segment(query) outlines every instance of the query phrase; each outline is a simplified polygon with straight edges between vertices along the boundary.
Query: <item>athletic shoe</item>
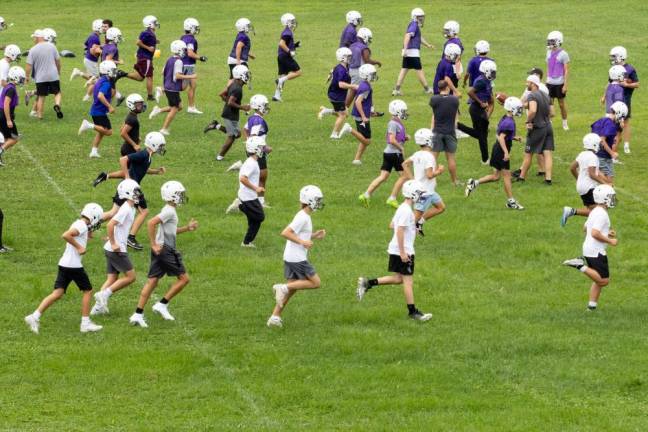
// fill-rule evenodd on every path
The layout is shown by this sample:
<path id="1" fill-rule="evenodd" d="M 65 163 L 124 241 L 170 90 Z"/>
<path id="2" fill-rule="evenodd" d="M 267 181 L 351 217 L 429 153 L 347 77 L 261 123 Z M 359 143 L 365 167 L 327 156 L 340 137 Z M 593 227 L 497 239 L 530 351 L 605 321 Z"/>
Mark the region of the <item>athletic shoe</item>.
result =
<path id="1" fill-rule="evenodd" d="M 393 96 L 401 96 L 403 95 L 401 91 L 397 89 L 394 89 L 391 94 Z"/>
<path id="2" fill-rule="evenodd" d="M 544 182 L 544 184 L 548 186 L 552 186 L 552 184 L 553 184 L 551 179 L 545 179 Z"/>
<path id="3" fill-rule="evenodd" d="M 349 133 L 352 131 L 352 127 L 349 123 L 345 123 L 341 129 L 339 133 L 338 138 L 342 138 L 345 134 Z"/>
<path id="4" fill-rule="evenodd" d="M 613 164 L 617 164 L 621 165 L 624 163 L 622 162 L 617 158 L 613 158 L 615 159 L 612 159 Z"/>
<path id="5" fill-rule="evenodd" d="M 157 103 L 159 103 L 160 98 L 162 94 L 162 88 L 160 87 L 156 87 L 155 90 L 154 98 Z"/>
<path id="6" fill-rule="evenodd" d="M 569 127 L 567 122 L 568 121 L 564 120 L 562 122 L 562 127 L 564 131 L 569 131 Z"/>
<path id="7" fill-rule="evenodd" d="M 91 311 L 91 315 L 95 315 L 108 314 L 109 312 L 107 301 L 108 301 L 106 297 L 102 294 L 102 291 L 98 291 L 98 292 L 94 294 L 95 304 Z"/>
<path id="8" fill-rule="evenodd" d="M 142 328 L 148 328 L 148 325 L 145 320 L 143 314 L 134 313 L 129 319 L 129 323 L 133 326 L 138 326 Z"/>
<path id="9" fill-rule="evenodd" d="M 125 101 L 126 97 L 122 95 L 122 96 L 117 99 L 116 107 L 117 105 L 117 107 L 121 106 L 124 101 Z"/>
<path id="10" fill-rule="evenodd" d="M 40 119 L 40 117 L 39 117 L 37 112 L 33 110 L 31 110 L 29 114 L 29 116 L 33 118 L 37 118 Z"/>
<path id="11" fill-rule="evenodd" d="M 98 149 L 93 147 L 89 155 L 90 158 L 99 158 L 101 157 L 98 151 Z"/>
<path id="12" fill-rule="evenodd" d="M 397 200 L 392 198 L 388 198 L 385 202 L 386 205 L 390 206 L 395 209 L 397 209 L 399 205 L 398 201 Z"/>
<path id="13" fill-rule="evenodd" d="M 280 92 L 284 89 L 283 88 L 285 81 L 281 81 L 278 79 L 275 80 L 276 86 L 276 87 Z"/>
<path id="14" fill-rule="evenodd" d="M 423 224 L 417 221 L 415 225 L 416 232 L 421 236 L 424 237 L 425 235 L 423 231 Z"/>
<path id="15" fill-rule="evenodd" d="M 458 129 L 457 130 L 456 128 L 455 133 L 457 139 L 461 139 L 470 137 L 471 136 Z"/>
<path id="16" fill-rule="evenodd" d="M 94 124 L 85 119 L 83 119 L 81 125 L 78 130 L 78 135 L 80 135 L 84 132 L 88 130 L 94 129 Z"/>
<path id="17" fill-rule="evenodd" d="M 464 184 L 461 180 L 457 179 L 456 181 L 452 183 L 454 185 L 452 186 L 459 187 L 464 185 Z"/>
<path id="18" fill-rule="evenodd" d="M 369 207 L 370 203 L 370 197 L 365 196 L 364 192 L 363 194 L 358 195 L 358 199 L 363 206 L 367 208 Z"/>
<path id="19" fill-rule="evenodd" d="M 116 76 L 116 80 L 118 80 L 122 78 L 124 78 L 128 76 L 128 73 L 124 71 L 120 70 L 117 70 Z"/>
<path id="20" fill-rule="evenodd" d="M 272 327 L 277 327 L 281 328 L 283 326 L 283 322 L 281 318 L 282 317 L 272 315 L 268 320 L 267 322 L 267 326 L 271 328 Z"/>
<path id="21" fill-rule="evenodd" d="M 484 166 L 488 166 L 490 163 L 490 159 L 485 160 L 487 161 L 483 161 L 480 163 Z"/>
<path id="22" fill-rule="evenodd" d="M 0 254 L 9 253 L 13 251 L 13 249 L 6 246 L 0 246 Z"/>
<path id="23" fill-rule="evenodd" d="M 87 102 L 91 100 L 91 98 L 89 94 L 85 94 L 83 98 L 82 99 L 83 102 Z"/>
<path id="24" fill-rule="evenodd" d="M 372 117 L 381 117 L 385 115 L 385 113 L 384 112 L 372 111 L 370 115 Z"/>
<path id="25" fill-rule="evenodd" d="M 195 107 L 188 107 L 187 112 L 187 113 L 191 114 L 195 114 L 199 115 L 204 113 L 203 112 L 199 110 L 194 106 Z"/>
<path id="26" fill-rule="evenodd" d="M 625 144 L 624 142 L 624 153 L 626 154 L 630 154 L 631 152 L 630 148 L 630 144 L 626 142 Z"/>
<path id="27" fill-rule="evenodd" d="M 149 115 L 149 119 L 151 119 L 155 117 L 156 116 L 161 113 L 161 110 L 158 105 L 154 106 L 150 114 Z"/>
<path id="28" fill-rule="evenodd" d="M 170 314 L 168 310 L 168 306 L 159 302 L 156 302 L 152 307 L 153 312 L 160 314 L 163 319 L 169 321 L 175 321 L 175 318 Z"/>
<path id="29" fill-rule="evenodd" d="M 242 242 L 241 245 L 241 247 L 247 248 L 251 248 L 252 249 L 257 247 L 252 243 L 249 243 L 247 244 Z"/>
<path id="30" fill-rule="evenodd" d="M 359 277 L 357 283 L 356 298 L 357 296 L 358 301 L 362 301 L 367 291 L 369 286 L 368 281 L 368 279 L 364 277 Z"/>
<path id="31" fill-rule="evenodd" d="M 324 106 L 320 106 L 319 112 L 318 112 L 317 116 L 318 120 L 322 120 L 323 116 L 324 116 L 324 112 L 326 108 Z"/>
<path id="32" fill-rule="evenodd" d="M 465 190 L 465 196 L 468 197 L 469 197 L 472 192 L 473 191 L 474 191 L 477 186 L 477 185 L 476 181 L 472 178 L 468 178 Z"/>
<path id="33" fill-rule="evenodd" d="M 360 160 L 354 159 L 352 162 L 353 165 L 358 166 L 362 165 L 362 161 Z"/>
<path id="34" fill-rule="evenodd" d="M 273 101 L 278 102 L 282 102 L 282 100 L 280 96 L 274 95 L 272 98 Z"/>
<path id="35" fill-rule="evenodd" d="M 136 236 L 130 236 L 130 234 L 127 240 L 127 246 L 135 250 L 139 250 L 137 251 L 143 250 L 143 246 L 139 243 L 135 237 Z"/>
<path id="36" fill-rule="evenodd" d="M 160 133 L 166 136 L 169 136 L 170 135 L 170 131 L 167 129 L 162 128 L 162 129 L 159 130 Z"/>
<path id="37" fill-rule="evenodd" d="M 278 306 L 283 309 L 284 303 L 288 294 L 288 289 L 286 284 L 276 284 L 271 288 L 273 289 L 276 302 L 277 306 Z"/>
<path id="38" fill-rule="evenodd" d="M 238 160 L 229 167 L 227 168 L 226 172 L 237 171 L 241 168 L 243 163 L 242 162 L 241 160 Z"/>
<path id="39" fill-rule="evenodd" d="M 25 322 L 33 333 L 38 334 L 39 332 L 39 320 L 35 318 L 32 314 L 25 316 L 24 320 Z"/>
<path id="40" fill-rule="evenodd" d="M 562 208 L 564 209 L 563 210 L 560 223 L 561 227 L 564 227 L 566 224 L 569 217 L 573 216 L 572 212 L 572 208 L 566 206 Z"/>
<path id="41" fill-rule="evenodd" d="M 95 187 L 108 179 L 108 174 L 105 172 L 101 172 L 93 182 L 92 184 L 94 188 Z"/>
<path id="42" fill-rule="evenodd" d="M 208 124 L 203 130 L 204 133 L 206 133 L 213 130 L 217 130 L 220 129 L 220 125 L 218 121 L 216 120 L 214 120 Z"/>
<path id="43" fill-rule="evenodd" d="M 433 314 L 429 313 L 424 313 L 420 312 L 418 309 L 408 315 L 411 319 L 418 321 L 427 321 L 431 319 Z"/>
<path id="44" fill-rule="evenodd" d="M 580 270 L 584 265 L 585 267 L 585 261 L 582 257 L 580 258 L 575 258 L 567 260 L 565 260 L 562 264 L 562 265 L 572 267 Z"/>
<path id="45" fill-rule="evenodd" d="M 226 214 L 230 214 L 230 213 L 239 211 L 239 206 L 241 203 L 241 202 L 237 197 L 227 208 L 225 212 Z"/>
<path id="46" fill-rule="evenodd" d="M 103 327 L 94 323 L 90 321 L 85 323 L 82 322 L 80 326 L 80 332 L 82 333 L 95 332 L 101 331 Z"/>
<path id="47" fill-rule="evenodd" d="M 264 202 L 261 203 L 263 208 L 266 209 L 270 209 L 272 208 L 268 203 L 264 201 Z"/>
<path id="48" fill-rule="evenodd" d="M 156 101 L 154 97 L 152 95 L 148 95 L 147 97 L 147 101 Z"/>
<path id="49" fill-rule="evenodd" d="M 340 135 L 338 133 L 334 132 L 332 132 L 330 136 L 330 139 L 338 140 L 340 139 Z"/>
<path id="50" fill-rule="evenodd" d="M 63 119 L 64 115 L 62 111 L 61 112 L 61 108 L 59 105 L 55 105 L 54 104 L 53 109 L 56 113 L 56 115 L 59 120 L 62 119 Z"/>
<path id="51" fill-rule="evenodd" d="M 74 78 L 83 76 L 83 72 L 77 68 L 74 68 L 70 76 L 70 80 L 71 82 Z"/>
<path id="52" fill-rule="evenodd" d="M 506 206 L 507 208 L 511 209 L 520 210 L 524 210 L 524 208 L 520 203 L 515 200 L 508 200 Z"/>
<path id="53" fill-rule="evenodd" d="M 218 155 L 216 155 L 215 160 L 218 162 L 220 162 L 224 160 L 224 156 Z"/>
<path id="54" fill-rule="evenodd" d="M 517 169 L 517 170 L 511 172 L 511 175 L 516 178 L 520 177 L 521 173 L 521 169 Z"/>

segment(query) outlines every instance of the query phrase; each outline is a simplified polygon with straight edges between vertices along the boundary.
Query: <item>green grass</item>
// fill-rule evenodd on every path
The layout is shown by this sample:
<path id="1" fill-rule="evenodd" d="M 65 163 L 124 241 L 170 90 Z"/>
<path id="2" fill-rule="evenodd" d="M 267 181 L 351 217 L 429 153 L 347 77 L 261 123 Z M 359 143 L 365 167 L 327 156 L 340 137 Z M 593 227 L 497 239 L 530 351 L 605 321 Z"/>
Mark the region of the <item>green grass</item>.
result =
<path id="1" fill-rule="evenodd" d="M 24 104 L 18 109 L 17 124 L 25 139 L 6 155 L 8 166 L 0 170 L 1 206 L 6 215 L 5 242 L 17 251 L 0 259 L 0 430 L 645 430 L 648 422 L 648 376 L 646 370 L 646 232 L 645 145 L 645 88 L 635 95 L 633 154 L 617 170 L 619 205 L 610 215 L 621 242 L 610 254 L 612 281 L 596 314 L 584 313 L 589 282 L 579 273 L 559 266 L 562 260 L 580 254 L 583 220 L 572 219 L 564 230 L 558 224 L 561 206 L 580 204 L 567 165 L 576 155 L 589 124 L 603 114 L 598 99 L 606 82 L 608 49 L 623 43 L 640 75 L 646 72 L 645 2 L 634 0 L 617 7 L 609 2 L 454 2 L 423 5 L 428 15 L 423 34 L 436 48 L 423 54 L 429 80 L 439 55 L 441 24 L 447 19 L 459 19 L 468 56 L 476 39 L 488 39 L 498 66 L 497 90 L 521 94 L 526 70 L 544 62 L 544 39 L 549 30 L 562 29 L 573 64 L 569 99 L 571 132 L 556 129 L 558 164 L 551 189 L 534 178 L 513 190 L 527 210 L 518 213 L 506 210 L 501 185 L 481 186 L 469 200 L 443 176 L 438 187 L 448 211 L 427 225 L 426 238 L 417 240 L 416 303 L 435 315 L 424 326 L 408 321 L 400 288 L 380 286 L 358 305 L 353 294 L 357 276 L 385 274 L 391 210 L 382 204 L 389 187 L 380 188 L 369 211 L 358 205 L 356 197 L 378 172 L 386 119 L 373 120 L 374 141 L 361 168 L 351 167 L 355 141 L 329 142 L 331 120 L 317 122 L 316 109 L 326 102 L 324 78 L 332 65 L 346 10 L 357 7 L 374 33 L 373 55 L 384 63 L 375 90 L 375 107 L 385 111 L 400 64 L 400 42 L 414 2 L 252 2 L 191 2 L 201 23 L 200 50 L 210 61 L 199 65 L 198 107 L 209 113 L 202 116 L 180 114 L 172 126 L 167 155 L 153 163 L 167 167 L 167 176 L 148 176 L 143 185 L 153 213 L 163 207 L 157 190 L 164 181 L 175 178 L 185 184 L 192 201 L 180 210 L 181 222 L 196 217 L 201 229 L 178 238 L 193 283 L 171 304 L 178 321 L 168 324 L 147 310 L 150 328 L 144 331 L 127 326 L 149 265 L 149 251 L 131 254 L 140 279 L 111 300 L 111 315 L 96 320 L 105 326 L 100 334 L 79 334 L 79 293 L 75 288 L 43 316 L 39 337 L 28 332 L 22 320 L 50 290 L 64 245 L 60 237 L 85 202 L 96 201 L 108 207 L 116 182 L 93 189 L 89 183 L 100 170 L 116 169 L 120 142 L 116 136 L 104 141 L 101 160 L 87 160 L 91 135 L 76 137 L 77 126 L 87 112 L 80 82 L 66 82 L 72 67 L 81 67 L 81 47 L 94 17 L 110 16 L 128 39 L 120 48 L 129 70 L 142 16 L 153 12 L 160 19 L 163 58 L 191 9 L 179 2 L 160 1 L 154 8 L 120 1 L 103 4 L 99 10 L 81 2 L 4 0 L 1 15 L 16 25 L 0 35 L 0 44 L 12 42 L 27 50 L 33 29 L 50 25 L 59 32 L 59 48 L 77 51 L 78 59 L 63 59 L 64 121 L 56 121 L 49 101 L 42 123 L 29 119 Z M 253 38 L 254 90 L 271 96 L 276 70 L 275 57 L 280 15 L 289 10 L 298 17 L 299 60 L 305 76 L 286 85 L 283 105 L 274 104 L 268 118 L 272 153 L 268 200 L 272 204 L 253 252 L 238 248 L 246 225 L 242 217 L 222 214 L 237 190 L 237 178 L 212 160 L 223 136 L 199 132 L 222 106 L 216 97 L 227 77 L 226 59 L 234 36 L 233 23 L 240 15 L 251 18 L 258 32 Z M 269 287 L 282 279 L 282 240 L 278 234 L 298 209 L 298 189 L 311 182 L 323 189 L 328 207 L 313 217 L 315 228 L 326 227 L 328 238 L 317 243 L 310 256 L 323 281 L 322 289 L 297 296 L 286 311 L 284 330 L 271 332 L 264 326 L 274 301 Z M 412 116 L 406 123 L 409 133 L 429 124 L 430 109 L 413 75 L 403 87 Z M 475 140 L 461 140 L 458 156 L 460 178 L 484 175 Z M 95 287 L 103 283 L 104 260 L 99 239 L 92 241 L 84 261 Z M 118 86 L 124 94 L 143 91 L 143 84 L 121 80 Z M 40 165 L 74 203 L 74 211 L 43 175 Z M 142 133 L 160 128 L 163 118 L 143 119 Z M 115 127 L 122 122 L 126 108 L 119 108 L 112 120 Z M 521 160 L 521 145 L 514 146 L 513 166 Z M 242 156 L 238 142 L 227 161 Z M 156 293 L 160 297 L 170 281 L 164 279 Z"/>

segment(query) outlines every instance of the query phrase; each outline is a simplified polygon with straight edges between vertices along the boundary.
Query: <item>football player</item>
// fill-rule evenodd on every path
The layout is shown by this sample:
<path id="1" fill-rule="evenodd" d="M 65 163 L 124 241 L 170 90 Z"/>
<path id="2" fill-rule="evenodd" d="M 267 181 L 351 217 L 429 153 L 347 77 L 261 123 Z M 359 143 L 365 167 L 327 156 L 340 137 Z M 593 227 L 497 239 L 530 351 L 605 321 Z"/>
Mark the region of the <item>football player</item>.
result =
<path id="1" fill-rule="evenodd" d="M 480 75 L 479 68 L 482 61 L 487 60 L 494 60 L 488 56 L 490 49 L 490 45 L 487 41 L 483 40 L 479 40 L 475 45 L 474 50 L 476 55 L 468 62 L 467 70 L 463 77 L 462 87 L 466 87 L 466 82 L 470 86 L 472 86 L 475 79 Z"/>
<path id="2" fill-rule="evenodd" d="M 357 27 L 362 24 L 362 17 L 360 12 L 353 10 L 347 12 L 346 17 L 347 26 L 344 29 L 341 35 L 339 47 L 341 48 L 344 47 L 349 48 L 352 44 L 356 42 L 357 38 Z"/>
<path id="3" fill-rule="evenodd" d="M 0 143 L 0 167 L 4 165 L 3 154 L 6 151 L 17 143 L 20 138 L 17 127 L 15 123 L 15 108 L 18 106 L 19 100 L 18 92 L 16 86 L 22 86 L 26 80 L 26 72 L 21 66 L 14 66 L 9 69 L 7 80 L 7 84 L 0 91 L 0 135 L 3 139 Z"/>
<path id="4" fill-rule="evenodd" d="M 239 205 L 239 210 L 246 215 L 248 224 L 247 230 L 241 246 L 248 248 L 255 248 L 254 241 L 265 218 L 263 207 L 258 198 L 260 193 L 266 191 L 259 183 L 260 171 L 258 160 L 264 153 L 265 142 L 264 138 L 257 136 L 250 136 L 246 142 L 246 150 L 249 156 L 243 164 L 239 173 L 239 189 L 238 193 Z"/>
<path id="5" fill-rule="evenodd" d="M 370 29 L 362 27 L 358 31 L 356 41 L 348 48 L 351 50 L 352 54 L 349 64 L 349 74 L 351 78 L 351 84 L 358 86 L 361 81 L 359 70 L 362 65 L 368 64 L 381 67 L 381 62 L 372 58 L 371 55 L 371 50 L 369 47 L 372 41 L 372 33 Z M 356 95 L 356 88 L 350 88 L 347 93 L 346 106 L 349 107 Z"/>
<path id="6" fill-rule="evenodd" d="M 207 62 L 207 57 L 198 55 L 198 42 L 195 37 L 200 31 L 200 23 L 194 18 L 187 18 L 184 22 L 184 28 L 185 34 L 180 38 L 186 45 L 186 55 L 182 58 L 183 66 L 183 75 L 195 75 L 196 61 Z M 188 102 L 187 112 L 190 114 L 203 114 L 195 107 L 195 94 L 197 83 L 197 79 L 193 78 L 184 80 L 183 87 L 187 88 Z"/>
<path id="7" fill-rule="evenodd" d="M 626 69 L 625 79 L 619 84 L 623 87 L 624 93 L 624 102 L 628 108 L 628 113 L 625 119 L 623 132 L 624 146 L 624 152 L 629 155 L 630 149 L 631 128 L 630 126 L 632 97 L 635 89 L 639 88 L 639 80 L 636 69 L 631 65 L 626 62 L 627 56 L 627 52 L 625 48 L 621 46 L 616 46 L 610 52 L 610 60 L 613 65 L 621 65 Z"/>
<path id="8" fill-rule="evenodd" d="M 607 178 L 610 184 L 613 184 L 614 170 L 614 161 L 618 156 L 618 145 L 621 139 L 621 133 L 623 128 L 623 124 L 628 112 L 627 106 L 623 102 L 617 101 L 611 105 L 610 112 L 606 113 L 604 117 L 600 118 L 591 125 L 591 132 L 595 133 L 601 137 L 600 147 L 597 153 L 599 160 L 599 169 Z"/>
<path id="9" fill-rule="evenodd" d="M 348 69 L 352 53 L 349 48 L 344 47 L 336 49 L 336 57 L 339 62 L 331 72 L 328 79 L 330 83 L 328 90 L 328 97 L 333 108 L 327 108 L 321 105 L 318 115 L 318 119 L 322 119 L 326 115 L 334 115 L 336 119 L 330 139 L 339 139 L 345 134 L 350 132 L 352 128 L 349 124 L 345 122 L 348 114 L 345 102 L 348 90 L 353 89 L 357 89 L 358 84 L 351 84 L 351 78 Z"/>
<path id="10" fill-rule="evenodd" d="M 455 44 L 447 44 L 444 49 L 444 55 L 437 65 L 435 76 L 433 83 L 433 93 L 436 95 L 440 94 L 438 85 L 439 81 L 445 81 L 450 89 L 450 94 L 461 97 L 461 92 L 457 89 L 458 83 L 458 77 L 455 71 L 455 65 L 461 54 L 461 48 Z"/>
<path id="11" fill-rule="evenodd" d="M 361 158 L 366 149 L 371 143 L 371 126 L 370 124 L 371 110 L 373 106 L 373 90 L 370 83 L 377 80 L 378 76 L 376 68 L 371 64 L 363 64 L 359 69 L 360 82 L 358 86 L 353 105 L 352 115 L 356 124 L 356 130 L 349 131 L 359 142 L 355 157 L 352 163 L 357 166 L 362 164 Z"/>
<path id="12" fill-rule="evenodd" d="M 92 23 L 92 31 L 85 41 L 84 46 L 85 55 L 84 58 L 85 73 L 75 67 L 72 72 L 70 77 L 70 81 L 77 77 L 81 77 L 87 81 L 87 92 L 82 101 L 89 101 L 93 92 L 91 84 L 93 84 L 98 80 L 100 75 L 99 68 L 99 63 L 102 53 L 102 49 L 100 37 L 103 32 L 104 25 L 102 19 L 95 19 Z"/>
<path id="13" fill-rule="evenodd" d="M 281 23 L 284 27 L 280 38 L 278 50 L 278 77 L 276 81 L 276 86 L 275 93 L 273 97 L 273 101 L 282 101 L 282 92 L 286 81 L 292 80 L 301 76 L 302 72 L 299 65 L 295 60 L 296 50 L 300 45 L 299 41 L 295 42 L 293 33 L 297 26 L 297 21 L 294 15 L 289 12 L 281 16 Z"/>
<path id="14" fill-rule="evenodd" d="M 433 47 L 421 36 L 421 28 L 424 24 L 425 14 L 421 8 L 414 8 L 411 12 L 411 20 L 406 31 L 403 42 L 403 48 L 401 52 L 402 60 L 402 66 L 395 86 L 391 96 L 397 96 L 402 95 L 401 86 L 409 70 L 414 69 L 420 82 L 427 94 L 432 93 L 432 89 L 429 88 L 422 67 L 420 56 L 420 49 L 421 45 L 429 48 Z"/>
<path id="15" fill-rule="evenodd" d="M 570 66 L 570 58 L 567 52 L 562 48 L 563 40 L 563 34 L 559 31 L 551 31 L 547 37 L 547 52 L 546 56 L 547 68 L 547 78 L 546 82 L 550 97 L 552 101 L 557 98 L 560 108 L 562 120 L 562 126 L 565 131 L 569 130 L 567 119 L 567 106 L 565 100 L 568 90 Z"/>

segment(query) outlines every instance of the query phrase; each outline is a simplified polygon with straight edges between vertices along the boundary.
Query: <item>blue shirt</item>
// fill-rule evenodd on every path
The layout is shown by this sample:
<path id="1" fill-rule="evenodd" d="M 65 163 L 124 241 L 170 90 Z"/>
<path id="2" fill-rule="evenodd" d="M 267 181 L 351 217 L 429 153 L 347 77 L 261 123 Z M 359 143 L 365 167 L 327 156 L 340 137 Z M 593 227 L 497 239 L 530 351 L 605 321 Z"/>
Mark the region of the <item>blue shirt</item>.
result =
<path id="1" fill-rule="evenodd" d="M 146 149 L 127 155 L 129 168 L 129 174 L 130 178 L 134 180 L 139 184 L 141 184 L 141 182 L 145 176 L 151 164 L 151 157 L 147 149 Z"/>
<path id="2" fill-rule="evenodd" d="M 513 137 L 515 136 L 516 130 L 516 126 L 515 122 L 513 118 L 505 115 L 501 118 L 496 131 L 498 138 L 501 133 L 505 134 L 505 138 L 504 138 L 507 149 L 510 151 L 512 144 Z M 499 147 L 499 143 L 496 143 L 495 146 Z"/>
<path id="3" fill-rule="evenodd" d="M 332 70 L 331 82 L 328 91 L 328 97 L 330 101 L 340 102 L 344 102 L 346 98 L 347 93 L 347 89 L 340 88 L 339 83 L 342 82 L 349 83 L 351 82 L 351 78 L 347 68 L 343 64 L 339 64 Z"/>
<path id="4" fill-rule="evenodd" d="M 85 58 L 93 62 L 97 62 L 100 56 L 96 56 L 90 52 L 93 45 L 101 46 L 100 38 L 97 34 L 93 32 L 88 37 L 84 45 L 85 54 Z"/>
<path id="5" fill-rule="evenodd" d="M 361 81 L 358 88 L 355 99 L 354 100 L 352 114 L 355 119 L 361 120 L 361 116 L 355 104 L 358 97 L 362 96 L 363 99 L 361 104 L 365 115 L 368 120 L 370 120 L 371 108 L 373 104 L 372 101 L 372 89 L 370 84 L 366 81 Z"/>
<path id="6" fill-rule="evenodd" d="M 140 41 L 147 46 L 156 48 L 157 43 L 157 39 L 155 34 L 150 28 L 140 33 L 139 38 Z M 151 52 L 143 48 L 139 47 L 137 51 L 137 59 L 145 59 L 152 60 L 154 53 Z"/>
<path id="7" fill-rule="evenodd" d="M 185 34 L 180 38 L 187 46 L 187 51 L 192 50 L 196 55 L 198 52 L 198 43 L 194 35 L 189 34 Z M 196 64 L 196 60 L 192 58 L 187 54 L 182 58 L 183 64 L 188 65 L 192 65 Z"/>
<path id="8" fill-rule="evenodd" d="M 467 67 L 467 72 L 469 76 L 468 82 L 469 86 L 473 86 L 473 83 L 480 74 L 479 68 L 482 61 L 487 60 L 493 60 L 486 56 L 481 56 L 477 55 L 470 60 Z"/>
<path id="9" fill-rule="evenodd" d="M 103 94 L 106 100 L 110 103 L 112 98 L 112 90 L 114 86 L 113 82 L 106 76 L 101 76 L 98 80 L 94 86 L 93 93 L 93 103 L 90 110 L 90 116 L 106 116 L 108 113 L 108 109 L 99 99 L 99 93 Z"/>
<path id="10" fill-rule="evenodd" d="M 285 27 L 285 28 L 281 34 L 281 38 L 285 43 L 289 50 L 290 51 L 295 51 L 295 44 L 292 31 L 289 27 Z M 280 46 L 278 49 L 278 57 L 291 57 L 290 52 L 285 52 Z"/>
<path id="11" fill-rule="evenodd" d="M 618 132 L 622 130 L 620 126 L 613 120 L 606 116 L 599 119 L 591 125 L 591 132 L 605 138 L 607 145 L 612 148 Z M 601 146 L 598 152 L 596 153 L 599 158 L 611 159 L 611 155 Z"/>
<path id="12" fill-rule="evenodd" d="M 444 80 L 446 76 L 451 79 L 455 86 L 457 85 L 458 81 L 454 71 L 454 64 L 444 58 L 438 63 L 435 76 L 433 83 L 433 90 L 434 94 L 439 94 L 438 82 Z"/>

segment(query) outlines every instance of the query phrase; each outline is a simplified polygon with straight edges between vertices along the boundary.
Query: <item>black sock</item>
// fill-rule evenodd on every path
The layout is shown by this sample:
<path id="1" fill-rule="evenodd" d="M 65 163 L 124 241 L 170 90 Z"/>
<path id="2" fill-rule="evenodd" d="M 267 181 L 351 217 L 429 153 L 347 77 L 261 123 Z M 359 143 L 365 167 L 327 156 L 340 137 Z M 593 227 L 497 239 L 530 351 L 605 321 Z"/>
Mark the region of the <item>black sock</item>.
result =
<path id="1" fill-rule="evenodd" d="M 367 291 L 375 286 L 379 285 L 377 277 L 376 279 L 369 279 L 368 282 Z"/>
<path id="2" fill-rule="evenodd" d="M 129 234 L 128 239 L 130 240 L 134 240 L 136 239 L 135 235 Z"/>
<path id="3" fill-rule="evenodd" d="M 414 304 L 408 304 L 407 306 L 409 315 L 410 314 L 412 314 L 416 312 L 416 308 Z"/>
<path id="4" fill-rule="evenodd" d="M 143 309 L 138 307 L 137 309 L 136 307 L 136 313 L 139 314 L 143 314 Z"/>
<path id="5" fill-rule="evenodd" d="M 3 245 L 2 240 L 2 236 L 3 224 L 4 216 L 2 211 L 0 208 L 0 249 Z"/>
<path id="6" fill-rule="evenodd" d="M 163 297 L 160 301 L 161 304 L 167 304 L 169 303 L 169 299 L 168 301 L 167 299 Z"/>

